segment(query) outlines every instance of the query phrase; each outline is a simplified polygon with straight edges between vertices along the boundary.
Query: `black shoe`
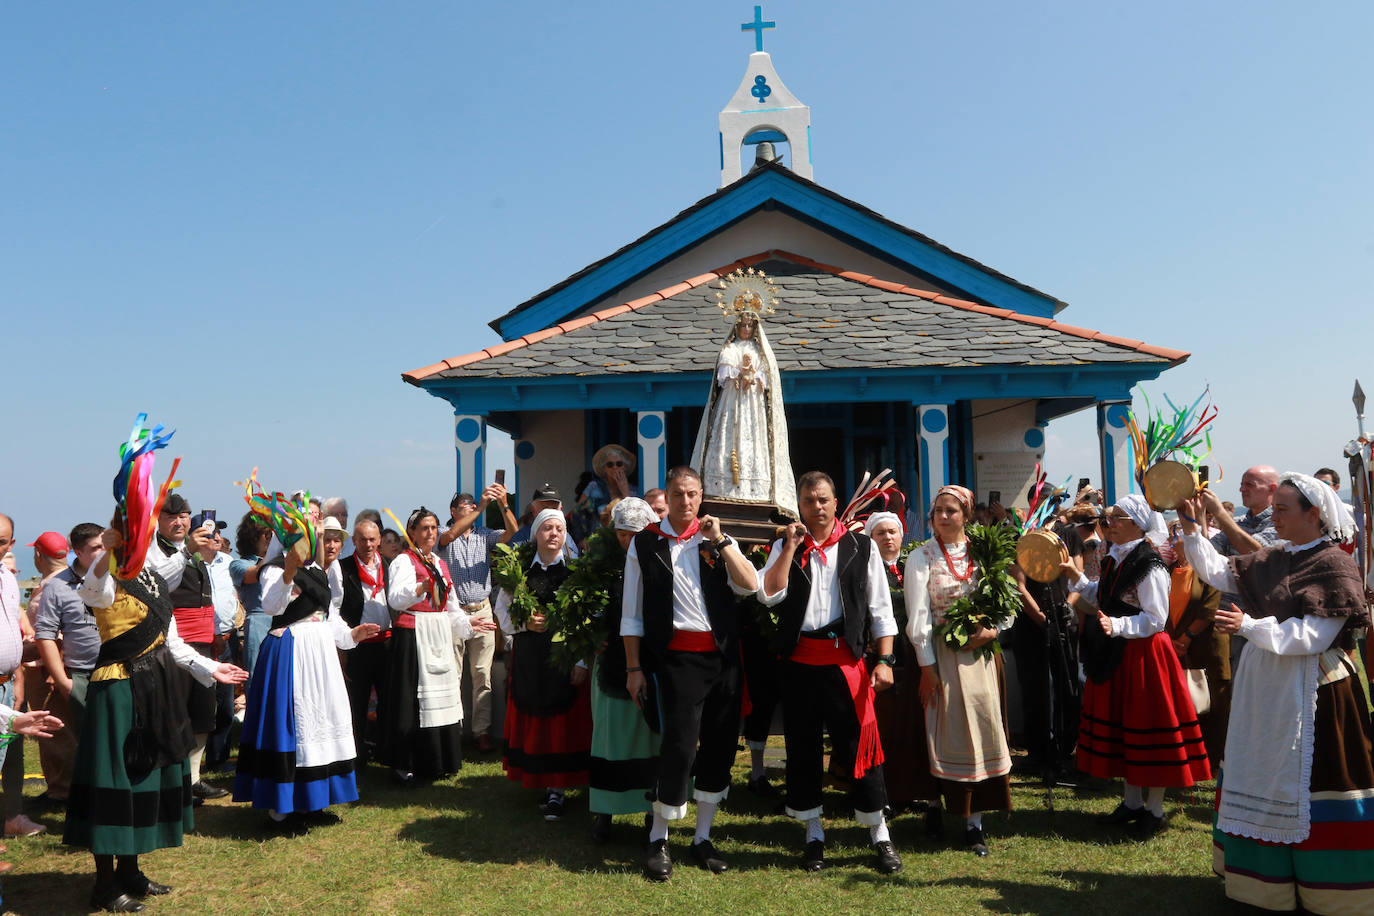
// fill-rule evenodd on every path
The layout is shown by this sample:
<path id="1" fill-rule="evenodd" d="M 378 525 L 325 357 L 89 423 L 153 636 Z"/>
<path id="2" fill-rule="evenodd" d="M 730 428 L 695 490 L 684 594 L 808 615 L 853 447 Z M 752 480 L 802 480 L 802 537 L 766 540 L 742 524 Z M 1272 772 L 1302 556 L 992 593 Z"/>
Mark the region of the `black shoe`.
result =
<path id="1" fill-rule="evenodd" d="M 778 798 L 780 794 L 777 788 L 772 785 L 768 780 L 766 776 L 755 778 L 750 778 L 747 782 L 746 786 L 749 791 L 756 796 L 763 798 Z"/>
<path id="2" fill-rule="evenodd" d="M 557 821 L 561 819 L 564 811 L 564 796 L 550 792 L 546 797 L 545 801 L 541 804 L 540 809 L 545 821 Z"/>
<path id="3" fill-rule="evenodd" d="M 1129 829 L 1132 835 L 1140 839 L 1149 839 L 1161 832 L 1165 829 L 1166 821 L 1164 817 L 1156 817 L 1146 809 L 1142 809 L 1143 813 Z"/>
<path id="4" fill-rule="evenodd" d="M 300 815 L 302 821 L 312 827 L 320 826 L 318 827 L 333 826 L 341 823 L 341 817 L 337 814 L 324 809 L 314 811 L 305 812 Z"/>
<path id="5" fill-rule="evenodd" d="M 645 874 L 649 879 L 660 882 L 668 881 L 671 876 L 673 869 L 672 862 L 668 850 L 668 842 L 666 838 L 649 843 L 645 864 Z"/>
<path id="6" fill-rule="evenodd" d="M 876 856 L 876 870 L 882 875 L 890 875 L 901 871 L 903 867 L 902 861 L 898 855 L 892 842 L 888 841 L 880 841 L 873 846 Z"/>
<path id="7" fill-rule="evenodd" d="M 612 826 L 612 816 L 609 814 L 595 814 L 592 829 L 592 842 L 598 845 L 604 845 L 609 842 Z"/>
<path id="8" fill-rule="evenodd" d="M 293 813 L 279 820 L 269 816 L 267 824 L 269 832 L 278 836 L 300 836 L 308 833 L 309 826 L 303 818 L 297 814 Z"/>
<path id="9" fill-rule="evenodd" d="M 170 886 L 151 881 L 148 877 L 139 870 L 126 876 L 116 871 L 116 882 L 120 889 L 131 896 L 140 898 L 148 896 L 157 896 L 169 894 L 172 890 Z"/>
<path id="10" fill-rule="evenodd" d="M 925 833 L 928 839 L 938 842 L 943 840 L 945 835 L 943 822 L 942 809 L 937 805 L 933 805 L 927 808 L 925 816 Z"/>
<path id="11" fill-rule="evenodd" d="M 801 869 L 808 872 L 818 872 L 825 867 L 824 851 L 825 845 L 823 840 L 813 840 L 807 842 Z"/>
<path id="12" fill-rule="evenodd" d="M 417 778 L 413 772 L 393 768 L 392 773 L 393 781 L 399 785 L 408 788 L 413 788 L 417 786 L 418 782 Z"/>
<path id="13" fill-rule="evenodd" d="M 989 856 L 989 849 L 984 840 L 984 836 L 980 827 L 969 827 L 966 832 L 965 843 L 969 850 L 980 858 Z"/>
<path id="14" fill-rule="evenodd" d="M 1136 808 L 1128 808 L 1123 801 L 1109 814 L 1099 817 L 1095 820 L 1099 825 L 1108 826 L 1120 826 L 1130 824 L 1140 820 L 1149 813 L 1144 807 Z"/>
<path id="15" fill-rule="evenodd" d="M 228 790 L 215 786 L 206 783 L 202 780 L 193 784 L 191 788 L 193 797 L 208 800 L 222 798 L 231 794 Z"/>
<path id="16" fill-rule="evenodd" d="M 144 904 L 135 899 L 116 884 L 104 889 L 97 888 L 93 891 L 90 901 L 90 909 L 104 911 L 125 913 L 140 912 L 145 909 Z"/>
<path id="17" fill-rule="evenodd" d="M 728 870 L 728 864 L 719 854 L 710 840 L 706 839 L 693 843 L 690 848 L 691 856 L 698 866 L 715 874 L 723 873 Z"/>

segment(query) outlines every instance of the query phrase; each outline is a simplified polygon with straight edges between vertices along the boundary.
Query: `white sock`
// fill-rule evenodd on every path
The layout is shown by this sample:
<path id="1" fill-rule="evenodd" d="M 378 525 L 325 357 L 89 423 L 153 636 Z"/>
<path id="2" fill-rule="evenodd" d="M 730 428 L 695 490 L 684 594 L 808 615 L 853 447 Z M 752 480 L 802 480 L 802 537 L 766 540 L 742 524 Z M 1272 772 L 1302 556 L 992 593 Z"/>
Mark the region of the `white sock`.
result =
<path id="1" fill-rule="evenodd" d="M 1146 793 L 1146 800 L 1145 804 L 1150 813 L 1157 818 L 1162 818 L 1164 813 L 1163 806 L 1165 791 L 1165 787 L 1149 787 Z"/>
<path id="2" fill-rule="evenodd" d="M 194 746 L 189 756 L 190 770 L 190 777 L 193 785 L 201 781 L 201 766 L 208 739 L 208 734 L 196 734 Z"/>
<path id="3" fill-rule="evenodd" d="M 751 767 L 750 780 L 756 780 L 761 779 L 765 777 L 764 754 L 766 746 L 764 742 L 752 741 L 747 742 L 750 751 L 751 761 Z"/>
<path id="4" fill-rule="evenodd" d="M 975 812 L 970 814 L 966 820 L 966 827 L 981 830 L 982 818 L 982 812 Z"/>
<path id="5" fill-rule="evenodd" d="M 659 840 L 666 840 L 668 835 L 669 821 L 658 813 L 654 813 L 650 830 L 649 837 L 650 842 L 655 842 Z"/>
<path id="6" fill-rule="evenodd" d="M 698 800 L 696 804 L 696 826 L 694 838 L 694 843 L 709 840 L 713 821 L 718 808 L 718 803 Z"/>
<path id="7" fill-rule="evenodd" d="M 874 846 L 878 843 L 890 840 L 890 833 L 884 819 L 877 824 L 870 827 L 870 841 Z"/>
<path id="8" fill-rule="evenodd" d="M 806 842 L 819 841 L 824 841 L 825 836 L 820 817 L 815 817 L 806 821 Z"/>
<path id="9" fill-rule="evenodd" d="M 1125 782 L 1124 787 L 1123 800 L 1126 807 L 1133 810 L 1138 810 L 1144 805 L 1143 801 L 1142 788 Z"/>

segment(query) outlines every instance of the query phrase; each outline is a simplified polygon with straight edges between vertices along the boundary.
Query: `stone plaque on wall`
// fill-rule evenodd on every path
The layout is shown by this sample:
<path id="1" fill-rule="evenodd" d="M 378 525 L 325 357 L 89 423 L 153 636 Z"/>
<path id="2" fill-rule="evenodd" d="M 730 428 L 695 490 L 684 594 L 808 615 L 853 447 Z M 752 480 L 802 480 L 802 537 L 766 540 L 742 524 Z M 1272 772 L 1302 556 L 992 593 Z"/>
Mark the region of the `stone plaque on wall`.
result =
<path id="1" fill-rule="evenodd" d="M 1008 507 L 1014 506 L 1024 511 L 1028 505 L 1027 494 L 1034 481 L 1036 463 L 1042 460 L 1043 452 L 1021 451 L 975 453 L 975 496 L 978 503 L 990 502 L 989 494 L 995 491 L 1000 492 L 1002 504 Z"/>

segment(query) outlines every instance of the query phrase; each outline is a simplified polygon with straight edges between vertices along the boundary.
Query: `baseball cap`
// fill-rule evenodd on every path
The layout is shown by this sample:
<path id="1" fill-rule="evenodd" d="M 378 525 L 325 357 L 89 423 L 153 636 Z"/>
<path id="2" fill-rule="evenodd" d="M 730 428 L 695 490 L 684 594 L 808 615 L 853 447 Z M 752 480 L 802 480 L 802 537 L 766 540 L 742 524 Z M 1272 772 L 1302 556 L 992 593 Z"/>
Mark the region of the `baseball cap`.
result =
<path id="1" fill-rule="evenodd" d="M 545 482 L 535 489 L 532 496 L 532 501 L 557 501 L 561 502 L 561 497 L 556 487 L 551 482 Z"/>
<path id="2" fill-rule="evenodd" d="M 27 546 L 36 547 L 45 555 L 53 559 L 60 559 L 65 558 L 69 548 L 65 537 L 55 531 L 45 531 L 37 539 Z"/>

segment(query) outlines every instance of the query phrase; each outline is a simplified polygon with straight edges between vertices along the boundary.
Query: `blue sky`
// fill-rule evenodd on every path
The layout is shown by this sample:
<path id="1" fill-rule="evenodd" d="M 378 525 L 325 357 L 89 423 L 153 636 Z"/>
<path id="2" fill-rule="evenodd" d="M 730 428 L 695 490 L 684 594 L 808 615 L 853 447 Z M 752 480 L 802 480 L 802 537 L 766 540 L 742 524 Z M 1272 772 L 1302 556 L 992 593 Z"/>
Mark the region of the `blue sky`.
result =
<path id="1" fill-rule="evenodd" d="M 138 410 L 179 429 L 173 445 L 191 503 L 237 516 L 242 504 L 232 484 L 256 465 L 268 487 L 346 494 L 354 507 L 442 505 L 452 493 L 450 408 L 400 381 L 400 372 L 496 342 L 486 322 L 712 192 L 719 182 L 715 117 L 738 83 L 754 41 L 737 26 L 752 16 L 752 2 L 627 3 L 6 4 L 0 38 L 6 132 L 0 143 L 0 308 L 10 393 L 7 473 L 0 509 L 16 516 L 21 544 L 43 530 L 108 517 L 116 448 Z M 1335 463 L 1355 428 L 1348 392 L 1361 371 L 1370 390 L 1368 280 L 1374 264 L 1374 131 L 1368 111 L 1374 7 L 1364 3 L 1190 2 L 827 3 L 765 2 L 766 46 L 787 85 L 811 106 L 818 182 L 1071 304 L 1062 320 L 1193 352 L 1192 359 L 1151 388 L 1190 398 L 1210 382 L 1222 412 L 1214 433 L 1223 494 L 1233 498 L 1242 467 L 1259 461 L 1304 470 Z M 1050 476 L 1098 476 L 1092 416 L 1087 412 L 1050 428 Z"/>

